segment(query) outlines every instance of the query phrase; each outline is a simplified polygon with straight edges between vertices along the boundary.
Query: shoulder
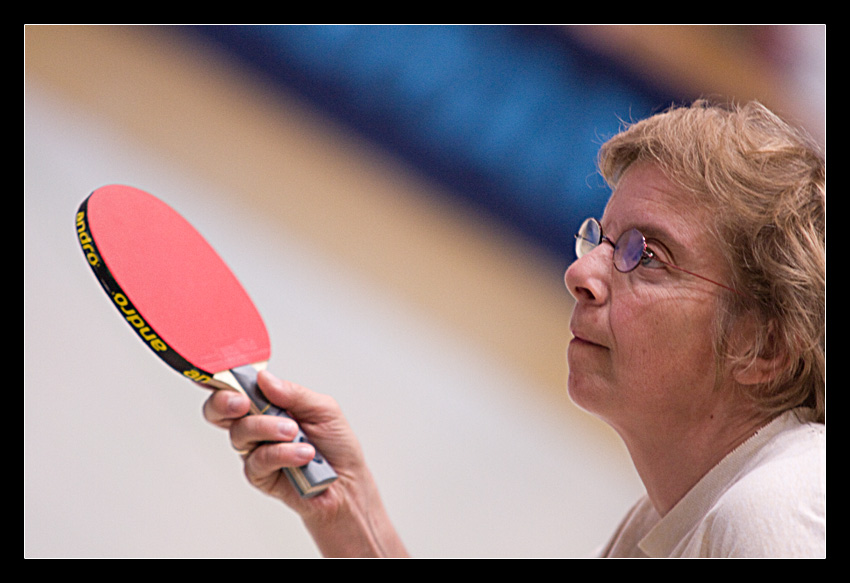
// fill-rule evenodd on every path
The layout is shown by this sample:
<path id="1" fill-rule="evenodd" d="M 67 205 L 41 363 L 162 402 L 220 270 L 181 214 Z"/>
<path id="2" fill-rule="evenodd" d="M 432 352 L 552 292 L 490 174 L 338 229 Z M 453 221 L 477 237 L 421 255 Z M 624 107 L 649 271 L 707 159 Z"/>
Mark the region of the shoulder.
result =
<path id="1" fill-rule="evenodd" d="M 825 516 L 826 510 L 825 429 L 823 425 L 801 423 L 778 434 L 755 454 L 749 464 L 718 499 L 706 517 L 705 524 L 716 552 L 723 556 L 825 556 Z"/>

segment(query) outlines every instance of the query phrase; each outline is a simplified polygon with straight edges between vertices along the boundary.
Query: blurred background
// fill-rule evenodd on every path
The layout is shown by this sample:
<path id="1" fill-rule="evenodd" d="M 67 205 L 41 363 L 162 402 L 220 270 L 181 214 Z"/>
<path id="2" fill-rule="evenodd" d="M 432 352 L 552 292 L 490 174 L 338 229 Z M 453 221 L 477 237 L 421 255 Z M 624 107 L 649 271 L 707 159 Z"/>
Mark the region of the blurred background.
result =
<path id="1" fill-rule="evenodd" d="M 156 194 L 192 221 L 237 273 L 265 317 L 273 345 L 272 372 L 337 398 L 358 434 L 394 520 L 412 555 L 423 557 L 584 557 L 605 541 L 642 489 L 621 443 L 607 427 L 571 405 L 565 389 L 570 298 L 561 277 L 572 256 L 572 235 L 585 216 L 599 215 L 609 194 L 595 172 L 595 151 L 621 124 L 700 96 L 760 100 L 825 142 L 825 26 L 29 26 L 24 29 L 25 382 L 24 547 L 25 557 L 316 557 L 315 547 L 293 512 L 249 487 L 225 433 L 205 424 L 200 411 L 207 394 L 164 366 L 121 322 L 89 270 L 76 241 L 73 219 L 79 203 L 94 189 L 108 183 L 126 183 Z"/>

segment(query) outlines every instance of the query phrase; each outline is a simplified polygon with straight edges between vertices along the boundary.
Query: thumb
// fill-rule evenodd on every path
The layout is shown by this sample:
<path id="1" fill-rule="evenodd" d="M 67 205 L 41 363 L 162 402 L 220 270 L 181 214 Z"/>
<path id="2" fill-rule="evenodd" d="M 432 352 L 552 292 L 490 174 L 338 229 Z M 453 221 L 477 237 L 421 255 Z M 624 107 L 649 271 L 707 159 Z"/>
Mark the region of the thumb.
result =
<path id="1" fill-rule="evenodd" d="M 300 422 L 320 423 L 331 419 L 338 415 L 338 408 L 335 402 L 331 397 L 314 392 L 295 383 L 278 378 L 268 371 L 264 370 L 258 374 L 258 384 L 265 397 L 273 404 L 285 410 L 290 415 Z"/>

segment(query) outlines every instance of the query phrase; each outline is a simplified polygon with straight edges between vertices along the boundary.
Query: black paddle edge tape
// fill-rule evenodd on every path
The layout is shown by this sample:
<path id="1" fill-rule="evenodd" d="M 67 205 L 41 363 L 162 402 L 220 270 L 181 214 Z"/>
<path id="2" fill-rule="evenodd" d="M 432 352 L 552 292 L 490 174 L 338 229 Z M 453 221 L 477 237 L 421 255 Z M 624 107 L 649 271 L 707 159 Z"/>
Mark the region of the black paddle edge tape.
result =
<path id="1" fill-rule="evenodd" d="M 94 191 L 82 202 L 76 214 L 76 224 L 77 238 L 87 262 L 114 305 L 121 315 L 148 348 L 169 366 L 189 379 L 201 383 L 211 380 L 212 374 L 195 366 L 167 344 L 153 328 L 146 321 L 130 300 L 126 293 L 117 282 L 103 258 L 97 246 L 88 221 L 88 204 L 91 198 L 97 191 Z"/>

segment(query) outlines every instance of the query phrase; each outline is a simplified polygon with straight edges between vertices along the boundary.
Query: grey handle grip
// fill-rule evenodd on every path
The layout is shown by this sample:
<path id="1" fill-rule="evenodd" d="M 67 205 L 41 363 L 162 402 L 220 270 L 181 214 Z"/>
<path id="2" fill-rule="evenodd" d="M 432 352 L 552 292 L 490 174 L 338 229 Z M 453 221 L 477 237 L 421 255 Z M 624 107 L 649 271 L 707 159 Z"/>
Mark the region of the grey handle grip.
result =
<path id="1" fill-rule="evenodd" d="M 284 468 L 284 472 L 303 498 L 312 497 L 322 492 L 336 480 L 338 476 L 331 466 L 317 449 L 313 459 L 306 465 L 294 468 Z M 291 418 L 285 411 L 272 404 L 264 397 L 257 384 L 257 370 L 252 366 L 243 366 L 230 371 L 248 396 L 259 413 Z M 310 442 L 299 428 L 299 433 L 293 441 L 302 442 Z"/>

